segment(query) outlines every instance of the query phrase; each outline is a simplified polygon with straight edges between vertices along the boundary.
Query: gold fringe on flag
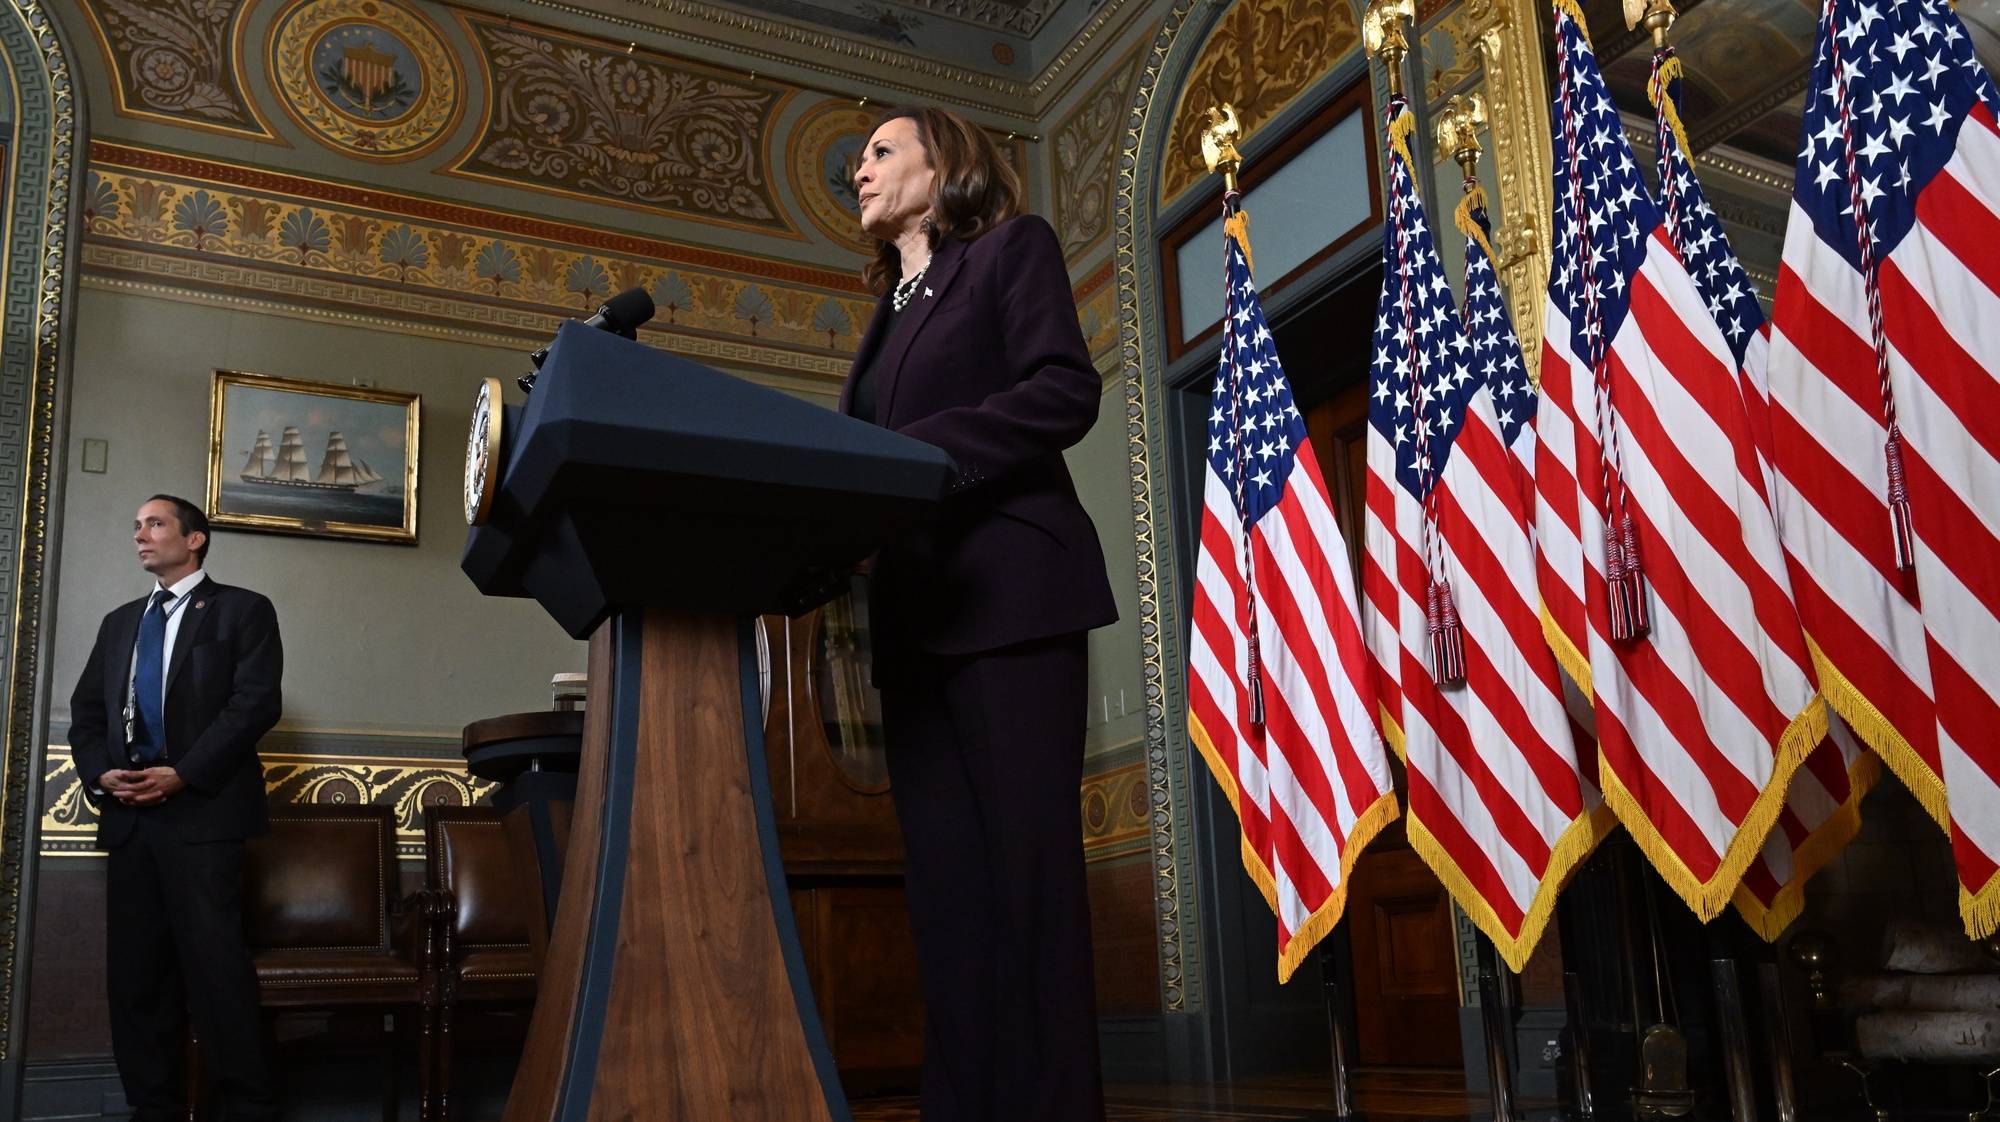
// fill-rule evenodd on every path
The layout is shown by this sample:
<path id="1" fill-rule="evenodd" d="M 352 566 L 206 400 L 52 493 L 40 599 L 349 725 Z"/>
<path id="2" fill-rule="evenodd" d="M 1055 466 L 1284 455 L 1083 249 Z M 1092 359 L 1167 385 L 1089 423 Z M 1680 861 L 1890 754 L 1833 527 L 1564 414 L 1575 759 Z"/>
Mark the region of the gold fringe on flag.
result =
<path id="1" fill-rule="evenodd" d="M 1747 924 L 1766 942 L 1775 942 L 1803 910 L 1805 884 L 1828 864 L 1860 831 L 1860 804 L 1878 782 L 1882 772 L 1880 757 L 1865 751 L 1857 755 L 1848 770 L 1849 794 L 1839 808 L 1810 835 L 1805 843 L 1791 854 L 1793 869 L 1790 881 L 1784 884 L 1769 906 L 1740 883 L 1732 901 Z"/>
<path id="2" fill-rule="evenodd" d="M 1277 964 L 1279 984 L 1286 984 L 1317 943 L 1336 926 L 1343 913 L 1353 867 L 1372 840 L 1401 814 L 1394 790 L 1386 792 L 1359 813 L 1343 847 L 1339 882 L 1326 901 L 1295 930 Z M 1239 850 L 1243 867 L 1276 917 L 1280 913 L 1274 873 L 1241 832 L 1240 796 L 1227 761 L 1222 758 L 1199 719 L 1190 714 L 1188 721 L 1189 735 L 1226 797 L 1239 824 Z"/>

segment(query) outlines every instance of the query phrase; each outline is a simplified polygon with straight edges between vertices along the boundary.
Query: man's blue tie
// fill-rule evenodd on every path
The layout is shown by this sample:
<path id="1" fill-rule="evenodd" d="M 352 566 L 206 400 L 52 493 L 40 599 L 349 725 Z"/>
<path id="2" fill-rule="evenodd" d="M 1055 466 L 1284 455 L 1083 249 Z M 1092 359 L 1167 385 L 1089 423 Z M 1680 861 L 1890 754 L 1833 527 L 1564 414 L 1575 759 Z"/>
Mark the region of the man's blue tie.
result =
<path id="1" fill-rule="evenodd" d="M 135 714 L 132 737 L 132 751 L 139 762 L 150 764 L 164 753 L 163 695 L 163 671 L 167 608 L 173 598 L 172 592 L 162 589 L 156 591 L 140 622 L 136 643 L 133 683 Z"/>

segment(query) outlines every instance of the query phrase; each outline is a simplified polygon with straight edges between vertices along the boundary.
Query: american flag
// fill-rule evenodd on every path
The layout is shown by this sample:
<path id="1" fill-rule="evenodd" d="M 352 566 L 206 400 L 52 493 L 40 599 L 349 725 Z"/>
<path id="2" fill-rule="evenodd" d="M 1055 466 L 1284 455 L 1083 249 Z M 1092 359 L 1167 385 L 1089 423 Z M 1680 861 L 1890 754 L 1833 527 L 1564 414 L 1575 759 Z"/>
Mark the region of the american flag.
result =
<path id="1" fill-rule="evenodd" d="M 2000 139 L 1993 82 L 1975 60 L 1961 21 L 1939 0 L 1829 0 L 1823 4 L 1774 314 L 1769 376 L 1778 511 L 1801 616 L 1828 700 L 1951 832 L 1967 931 L 1981 938 L 2000 924 L 2000 618 L 2000 283 Z"/>
<path id="2" fill-rule="evenodd" d="M 1213 391 L 1188 678 L 1190 735 L 1239 816 L 1243 863 L 1278 918 L 1278 979 L 1285 981 L 1341 916 L 1350 871 L 1364 846 L 1398 814 L 1390 768 L 1368 704 L 1373 692 L 1346 548 L 1253 284 L 1247 248 L 1247 217 L 1238 212 L 1225 223 L 1226 308 L 1220 364 Z"/>
<path id="3" fill-rule="evenodd" d="M 1767 495 L 1773 487 L 1768 386 L 1765 379 L 1769 349 L 1768 325 L 1752 284 L 1694 173 L 1679 107 L 1682 65 L 1670 46 L 1655 52 L 1648 92 L 1656 110 L 1658 171 L 1664 215 L 1670 237 L 1735 359 Z M 1735 895 L 1735 906 L 1752 928 L 1767 940 L 1775 940 L 1802 909 L 1804 886 L 1859 830 L 1861 801 L 1880 776 L 1879 758 L 1865 751 L 1837 717 L 1828 716 L 1829 732 L 1794 776 L 1777 823 Z"/>
<path id="4" fill-rule="evenodd" d="M 1485 194 L 1475 179 L 1466 181 L 1466 194 L 1453 218 L 1467 240 L 1463 316 L 1477 375 L 1492 389 L 1501 441 L 1520 459 L 1524 487 L 1532 487 L 1533 422 L 1536 405 L 1536 387 L 1525 366 L 1521 344 L 1511 322 L 1504 293 L 1499 284 Z M 1534 503 L 1531 489 L 1526 495 L 1524 511 L 1531 517 Z"/>
<path id="5" fill-rule="evenodd" d="M 1373 652 L 1399 683 L 1400 706 L 1386 723 L 1407 769 L 1407 832 L 1413 846 L 1514 971 L 1522 969 L 1544 931 L 1562 885 L 1610 826 L 1596 793 L 1579 772 L 1575 731 L 1565 708 L 1560 671 L 1544 640 L 1537 611 L 1532 539 L 1518 466 L 1504 441 L 1494 385 L 1461 321 L 1414 183 L 1407 139 L 1415 118 L 1397 95 L 1388 107 L 1389 168 L 1382 286 L 1374 337 L 1370 392 L 1365 572 L 1371 590 L 1372 634 L 1392 641 Z"/>
<path id="6" fill-rule="evenodd" d="M 1825 732 L 1732 354 L 1674 249 L 1606 91 L 1576 0 L 1554 0 L 1558 88 L 1553 115 L 1555 216 L 1535 460 L 1539 584 L 1557 657 L 1593 698 L 1604 797 L 1664 878 L 1703 920 L 1720 913 L 1776 820 L 1792 773 Z"/>

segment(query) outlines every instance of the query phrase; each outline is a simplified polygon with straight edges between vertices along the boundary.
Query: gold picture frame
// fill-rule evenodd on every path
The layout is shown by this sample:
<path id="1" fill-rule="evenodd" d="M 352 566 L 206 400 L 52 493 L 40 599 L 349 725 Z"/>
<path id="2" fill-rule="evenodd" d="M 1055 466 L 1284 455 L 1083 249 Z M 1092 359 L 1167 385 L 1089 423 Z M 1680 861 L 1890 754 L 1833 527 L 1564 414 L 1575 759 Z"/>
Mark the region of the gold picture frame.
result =
<path id="1" fill-rule="evenodd" d="M 421 394 L 323 383 L 217 368 L 213 378 L 206 501 L 213 527 L 409 545 L 417 544 Z"/>

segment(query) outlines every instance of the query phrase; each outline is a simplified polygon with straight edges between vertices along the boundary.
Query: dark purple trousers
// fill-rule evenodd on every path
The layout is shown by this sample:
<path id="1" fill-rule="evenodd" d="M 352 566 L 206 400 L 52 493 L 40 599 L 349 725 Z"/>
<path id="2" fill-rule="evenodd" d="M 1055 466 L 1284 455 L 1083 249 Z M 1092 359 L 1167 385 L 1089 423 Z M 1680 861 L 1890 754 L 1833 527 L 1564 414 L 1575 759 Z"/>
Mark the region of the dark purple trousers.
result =
<path id="1" fill-rule="evenodd" d="M 923 1122 L 1100 1122 L 1104 1118 L 1079 805 L 1087 689 L 1085 636 L 1079 633 L 965 657 L 937 657 L 883 688 L 884 733 L 893 794 L 907 851 L 907 893 L 927 1011 L 921 1105 Z"/>

